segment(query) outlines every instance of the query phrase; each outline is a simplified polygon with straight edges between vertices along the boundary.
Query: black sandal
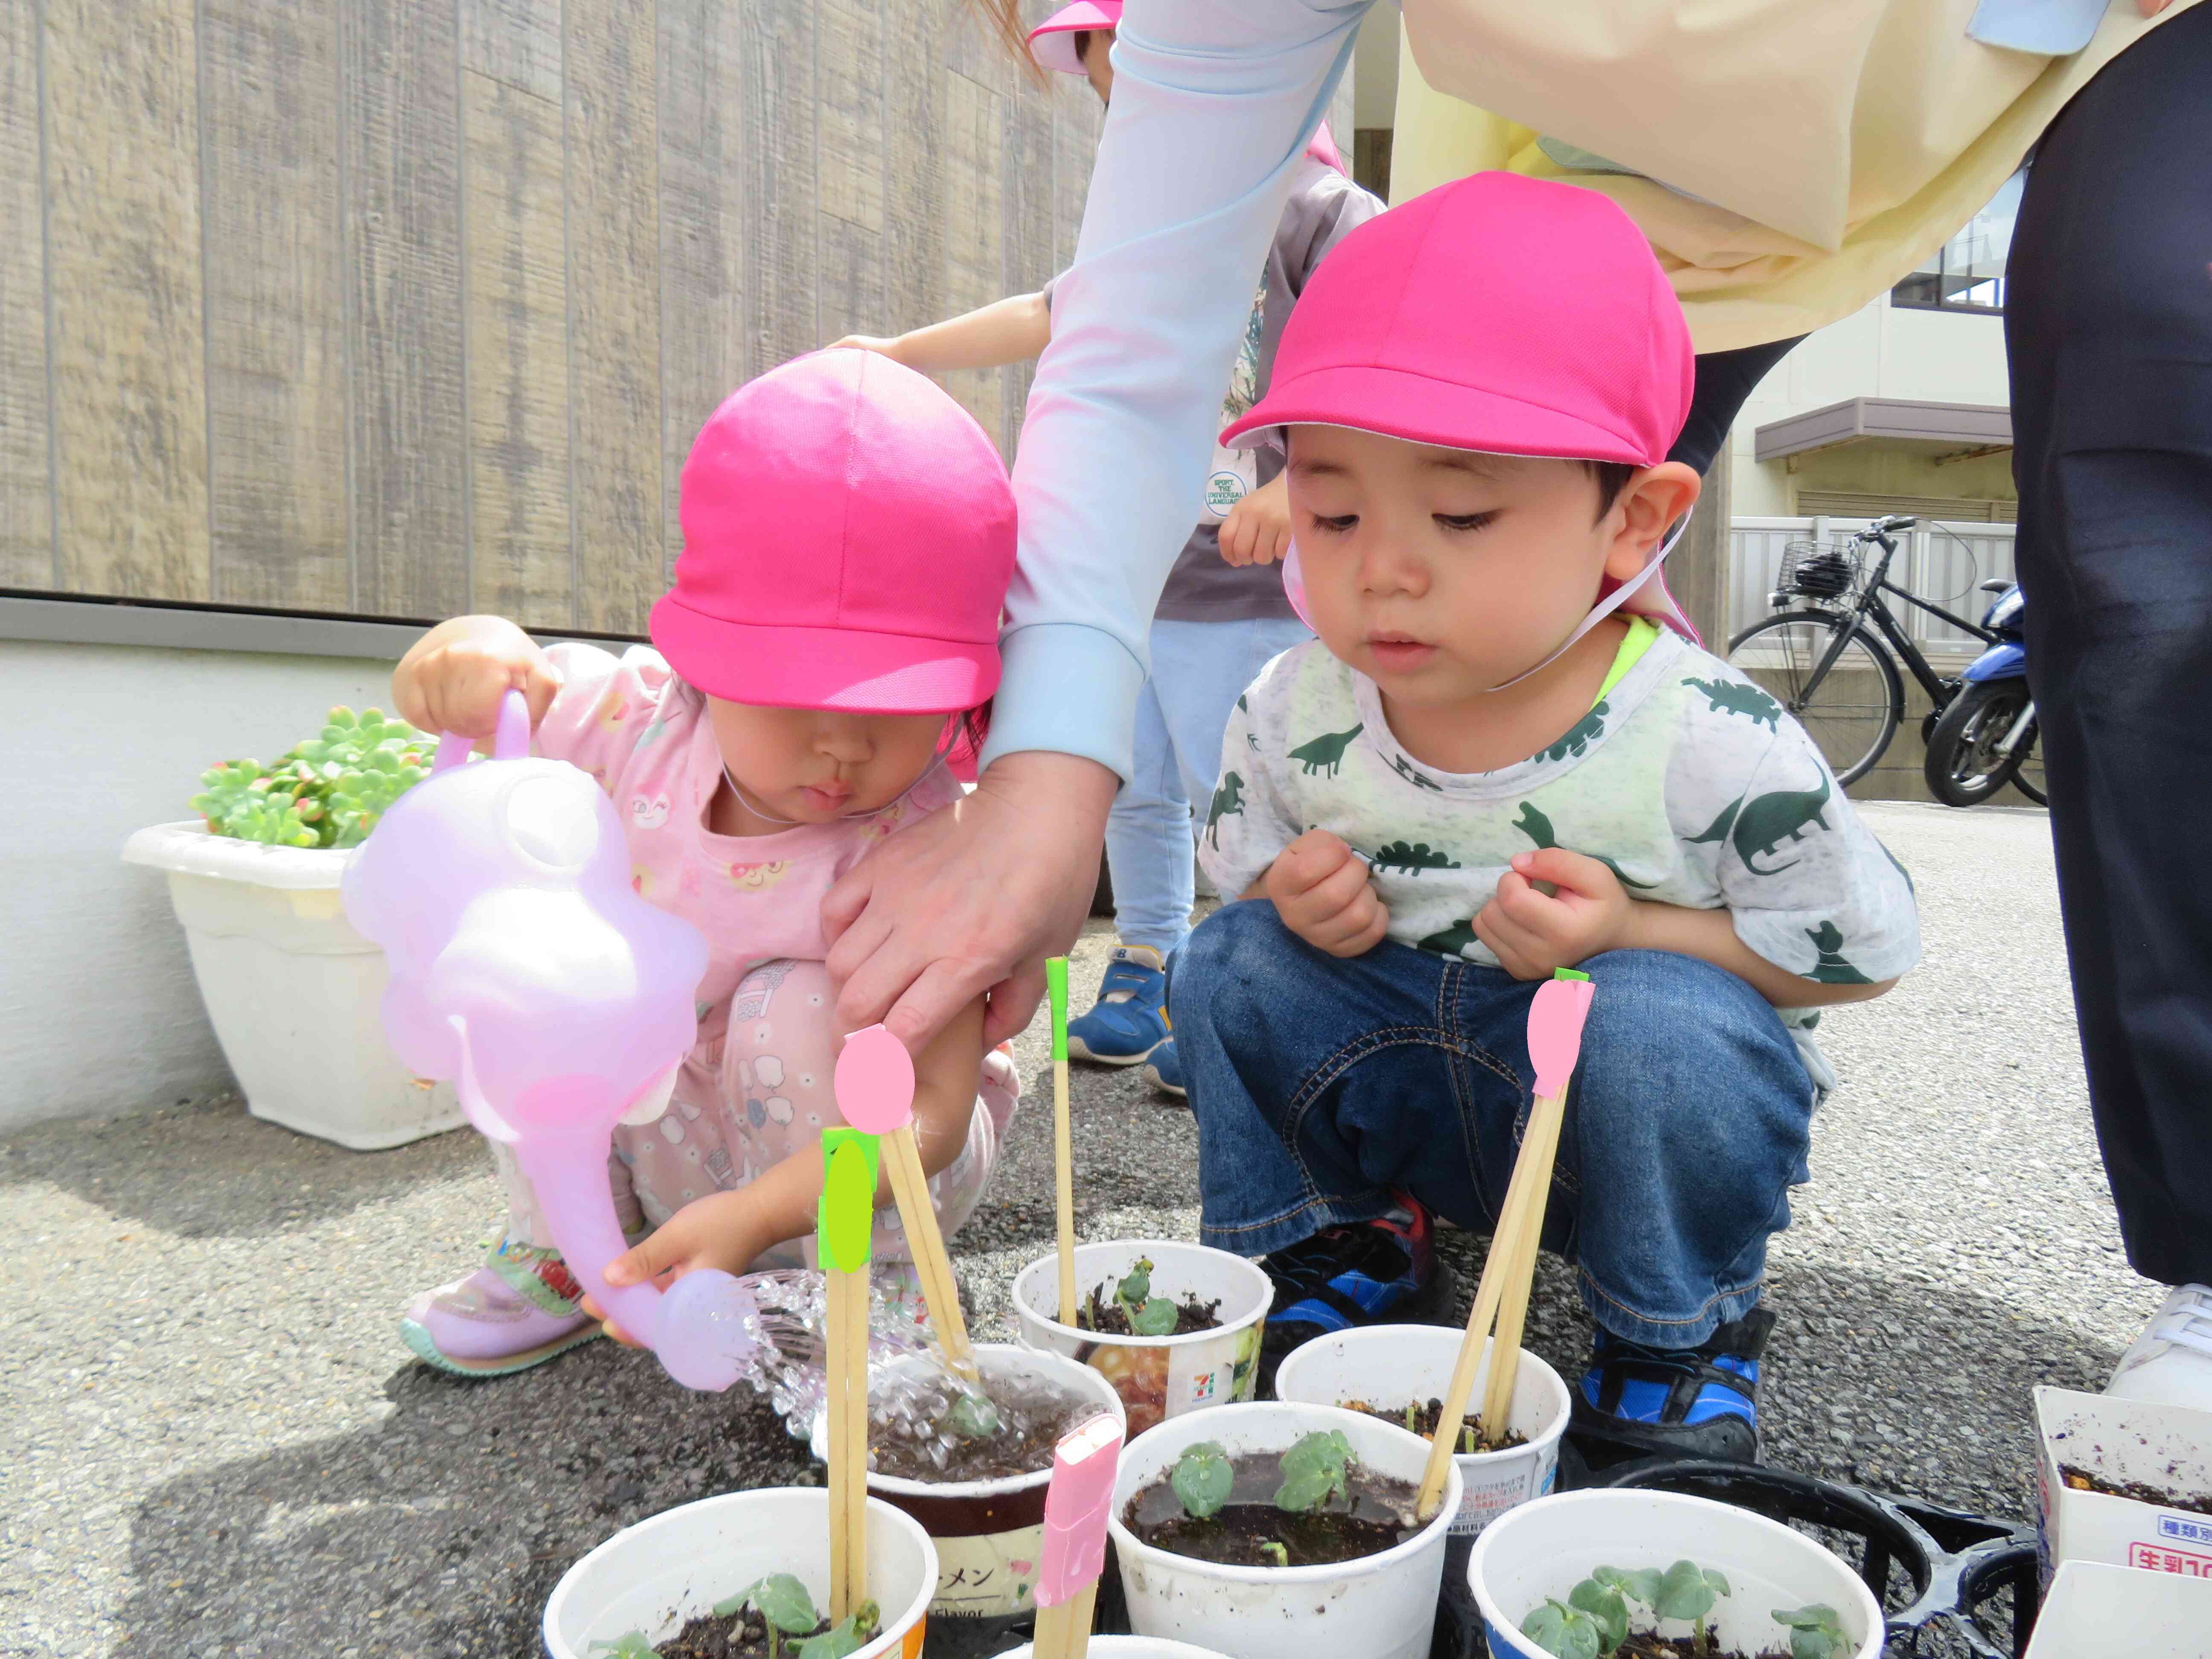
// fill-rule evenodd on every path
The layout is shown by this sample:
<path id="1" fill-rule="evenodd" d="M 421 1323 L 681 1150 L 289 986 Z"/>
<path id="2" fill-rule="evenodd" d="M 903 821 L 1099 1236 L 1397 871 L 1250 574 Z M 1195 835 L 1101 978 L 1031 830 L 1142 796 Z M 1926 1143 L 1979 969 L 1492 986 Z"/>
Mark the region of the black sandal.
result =
<path id="1" fill-rule="evenodd" d="M 1629 1455 L 1653 1455 L 1750 1463 L 1758 1462 L 1757 1396 L 1761 1360 L 1777 1316 L 1763 1304 L 1716 1331 L 1707 1342 L 1692 1350 L 1662 1350 L 1598 1332 L 1590 1367 L 1574 1392 L 1569 1432 L 1595 1467 Z"/>

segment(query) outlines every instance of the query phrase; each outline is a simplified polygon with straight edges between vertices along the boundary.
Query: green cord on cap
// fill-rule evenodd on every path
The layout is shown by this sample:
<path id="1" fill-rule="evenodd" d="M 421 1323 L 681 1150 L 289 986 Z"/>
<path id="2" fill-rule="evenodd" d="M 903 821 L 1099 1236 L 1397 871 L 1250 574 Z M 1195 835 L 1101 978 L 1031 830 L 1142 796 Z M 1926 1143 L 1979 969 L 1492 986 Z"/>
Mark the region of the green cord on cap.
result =
<path id="1" fill-rule="evenodd" d="M 1051 1058 L 1055 1063 L 1067 1060 L 1067 959 L 1062 956 L 1048 958 L 1045 965 L 1051 1018 Z"/>

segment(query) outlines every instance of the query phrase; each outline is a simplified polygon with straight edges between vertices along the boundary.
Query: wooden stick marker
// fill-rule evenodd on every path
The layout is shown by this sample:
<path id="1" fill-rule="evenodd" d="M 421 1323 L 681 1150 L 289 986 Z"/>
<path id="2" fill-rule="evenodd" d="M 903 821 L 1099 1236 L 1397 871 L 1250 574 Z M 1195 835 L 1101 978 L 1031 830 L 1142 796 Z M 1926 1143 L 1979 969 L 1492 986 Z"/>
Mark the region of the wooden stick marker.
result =
<path id="1" fill-rule="evenodd" d="M 945 1366 L 971 1387 L 981 1385 L 958 1297 L 957 1280 L 928 1192 L 927 1181 L 912 1123 L 915 1078 L 911 1056 L 903 1044 L 879 1024 L 849 1035 L 836 1064 L 833 1085 L 840 1112 L 852 1128 L 883 1138 L 893 1196 Z"/>
<path id="2" fill-rule="evenodd" d="M 1059 1441 L 1047 1497 L 1036 1601 L 1037 1611 L 1033 1659 L 1085 1659 L 1093 1618 L 1097 1583 L 1103 1568 L 1109 1517 L 1124 1434 L 1112 1417 L 1101 1415 L 1087 1421 Z"/>
<path id="3" fill-rule="evenodd" d="M 841 1621 L 868 1598 L 866 1467 L 868 1422 L 869 1272 L 879 1152 L 876 1135 L 849 1128 L 830 1128 L 821 1137 L 825 1180 L 817 1211 L 817 1255 L 826 1284 L 826 1447 L 829 1485 L 831 1618 Z"/>
<path id="4" fill-rule="evenodd" d="M 1067 1038 L 1067 958 L 1048 958 L 1046 968 L 1051 1018 L 1051 1055 L 1054 1069 L 1055 1179 L 1056 1183 L 1059 1322 L 1071 1328 L 1076 1327 L 1078 1304 L 1074 1265 L 1074 1228 Z"/>
<path id="5" fill-rule="evenodd" d="M 1441 1498 L 1487 1341 L 1491 1363 L 1481 1424 L 1487 1437 L 1501 1437 L 1508 1426 L 1525 1322 L 1568 1089 L 1594 989 L 1585 974 L 1560 969 L 1536 991 L 1528 1015 L 1528 1045 L 1535 1075 L 1533 1103 L 1453 1374 L 1441 1411 L 1417 1502 L 1417 1516 L 1431 1516 Z"/>

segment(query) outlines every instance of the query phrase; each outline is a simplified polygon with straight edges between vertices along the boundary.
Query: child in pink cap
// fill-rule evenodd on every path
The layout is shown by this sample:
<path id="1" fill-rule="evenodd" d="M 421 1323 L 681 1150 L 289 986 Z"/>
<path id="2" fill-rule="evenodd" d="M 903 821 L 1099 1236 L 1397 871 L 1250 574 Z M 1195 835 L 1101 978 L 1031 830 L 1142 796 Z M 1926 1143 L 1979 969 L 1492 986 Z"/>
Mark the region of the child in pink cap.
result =
<path id="1" fill-rule="evenodd" d="M 629 1229 L 650 1235 L 613 1269 L 634 1280 L 708 1266 L 729 1271 L 802 1263 L 821 1186 L 820 1130 L 840 1123 L 831 1084 L 841 1042 L 820 909 L 823 895 L 871 847 L 960 797 L 948 763 L 975 754 L 999 678 L 998 622 L 1016 550 L 1014 505 L 1002 461 L 981 428 L 929 380 L 877 356 L 849 350 L 814 353 L 758 378 L 732 395 L 705 423 L 683 471 L 679 505 L 684 542 L 673 588 L 652 611 L 653 649 L 538 643 L 504 618 L 468 616 L 440 624 L 410 649 L 394 676 L 397 705 L 424 728 L 488 735 L 508 686 L 528 693 L 538 752 L 584 768 L 609 792 L 626 827 L 637 890 L 707 935 L 711 963 L 698 991 L 699 1036 L 663 1115 L 617 1130 L 610 1174 Z M 427 1363 L 465 1375 L 497 1375 L 532 1365 L 596 1334 L 514 1158 L 495 1147 L 509 1207 L 485 1266 L 416 1300 L 402 1322 L 405 1341 Z M 949 1235 L 969 1215 L 988 1180 L 1019 1091 L 1010 1057 L 982 1048 L 981 1003 L 916 1057 L 915 1124 L 942 1227 Z M 905 1257 L 894 1211 L 879 1219 L 878 1256 Z"/>
<path id="2" fill-rule="evenodd" d="M 1532 1079 L 1524 1027 L 1535 984 L 1573 967 L 1595 983 L 1550 1206 L 1547 1242 L 1574 1261 L 1598 1334 L 1574 1403 L 1577 1434 L 1607 1449 L 1753 1458 L 1765 1248 L 1806 1169 L 1811 1111 L 1832 1075 L 1803 1033 L 1821 1006 L 1879 995 L 1918 958 L 1911 884 L 1854 812 L 1808 737 L 1759 686 L 1698 648 L 1658 578 L 1659 559 L 1698 493 L 1695 472 L 1667 460 L 1692 398 L 1692 351 L 1679 307 L 1644 237 L 1606 197 L 1508 173 L 1486 173 L 1425 194 L 1348 236 L 1304 294 L 1283 342 L 1272 390 L 1224 441 L 1286 436 L 1298 598 L 1319 638 L 1274 659 L 1248 689 L 1231 721 L 1200 856 L 1231 903 L 1197 928 L 1171 979 L 1170 1002 L 1199 1127 L 1205 1241 L 1264 1259 L 1278 1286 L 1262 1358 L 1346 1325 L 1449 1316 L 1451 1288 L 1431 1255 L 1431 1213 L 1486 1231 L 1505 1191 Z"/>
<path id="3" fill-rule="evenodd" d="M 1192 908 L 1194 811 L 1202 811 L 1217 784 L 1221 737 L 1237 695 L 1267 660 L 1306 638 L 1274 567 L 1290 532 L 1286 489 L 1274 455 L 1218 448 L 1184 544 L 1163 589 L 1147 635 L 1150 673 L 1138 697 L 1128 778 L 1113 802 L 1105 844 L 1118 934 L 1092 1006 L 1069 1023 L 1070 1056 L 1104 1066 L 1141 1066 L 1156 1087 L 1182 1096 L 1184 1080 L 1164 1010 L 1167 963 L 1188 937 Z M 1255 293 L 1221 410 L 1224 423 L 1237 419 L 1267 388 L 1278 343 L 1299 295 L 1340 239 L 1383 210 L 1382 202 L 1352 181 L 1323 122 L 1295 167 Z M 1002 365 L 1036 357 L 1048 344 L 1057 276 L 1042 288 L 894 337 L 848 337 L 846 340 L 933 374 Z M 1028 51 L 1043 70 L 1085 78 L 1103 102 L 1112 95 L 1114 46 L 1123 0 L 1073 0 L 1027 33 Z"/>

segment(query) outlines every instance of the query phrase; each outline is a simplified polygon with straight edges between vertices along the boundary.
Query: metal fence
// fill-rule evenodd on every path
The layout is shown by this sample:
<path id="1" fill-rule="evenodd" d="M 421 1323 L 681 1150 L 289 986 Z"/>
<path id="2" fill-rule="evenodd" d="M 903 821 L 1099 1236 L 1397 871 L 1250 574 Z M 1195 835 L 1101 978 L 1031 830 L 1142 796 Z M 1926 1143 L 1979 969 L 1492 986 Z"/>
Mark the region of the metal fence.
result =
<path id="1" fill-rule="evenodd" d="M 1945 523 L 1923 520 L 1902 541 L 1889 578 L 1897 586 L 1960 615 L 1978 618 L 1987 600 L 1975 591 L 1978 582 L 1992 579 L 2013 580 L 2014 525 L 1987 522 Z M 1731 522 L 1728 629 L 1730 636 L 1771 612 L 1771 599 L 1787 543 L 1796 540 L 1843 544 L 1863 525 L 1855 520 L 1820 517 L 1737 517 Z M 1979 647 L 1972 637 L 1936 618 L 1892 599 L 1889 605 L 1925 652 L 1966 653 Z"/>

